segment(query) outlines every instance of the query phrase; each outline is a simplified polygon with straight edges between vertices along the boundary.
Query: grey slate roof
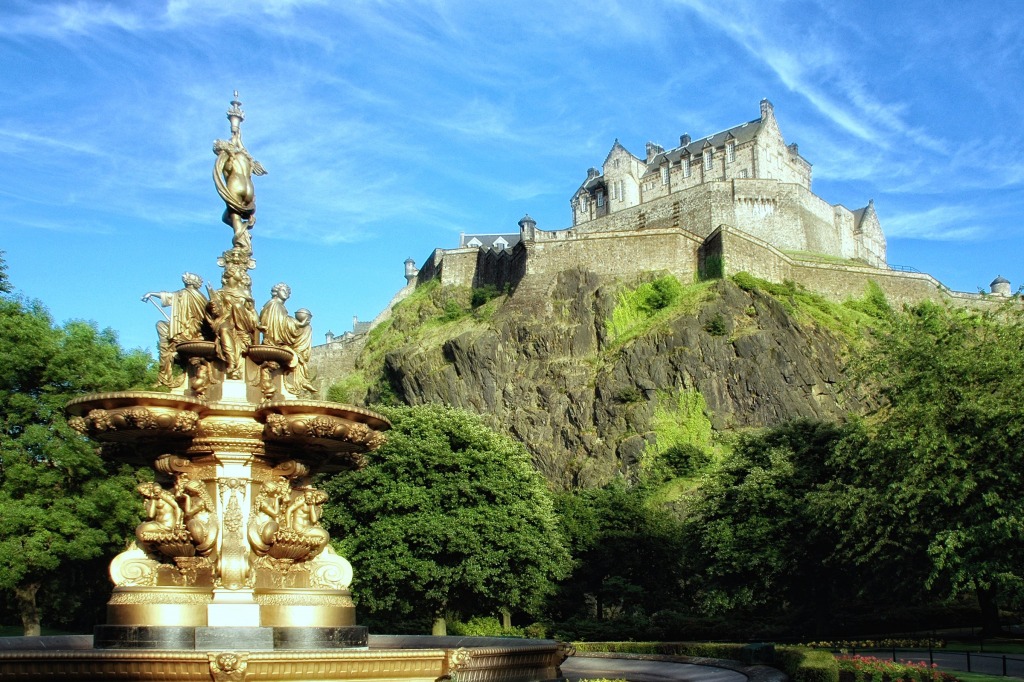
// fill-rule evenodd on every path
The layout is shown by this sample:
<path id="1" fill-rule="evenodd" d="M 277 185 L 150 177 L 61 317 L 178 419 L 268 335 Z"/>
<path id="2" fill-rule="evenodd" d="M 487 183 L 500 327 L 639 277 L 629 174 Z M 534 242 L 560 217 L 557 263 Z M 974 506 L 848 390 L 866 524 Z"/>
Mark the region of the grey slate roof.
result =
<path id="1" fill-rule="evenodd" d="M 762 120 L 758 118 L 703 138 L 692 140 L 690 144 L 666 151 L 653 157 L 647 167 L 646 175 L 658 172 L 660 167 L 666 160 L 671 164 L 678 163 L 685 153 L 695 157 L 701 155 L 706 145 L 715 148 L 724 146 L 730 137 L 739 145 L 754 139 L 760 131 L 762 126 Z"/>
<path id="2" fill-rule="evenodd" d="M 469 248 L 474 247 L 497 250 L 510 249 L 520 242 L 521 236 L 520 232 L 514 233 L 486 234 L 474 234 L 464 233 L 460 235 L 460 248 Z"/>

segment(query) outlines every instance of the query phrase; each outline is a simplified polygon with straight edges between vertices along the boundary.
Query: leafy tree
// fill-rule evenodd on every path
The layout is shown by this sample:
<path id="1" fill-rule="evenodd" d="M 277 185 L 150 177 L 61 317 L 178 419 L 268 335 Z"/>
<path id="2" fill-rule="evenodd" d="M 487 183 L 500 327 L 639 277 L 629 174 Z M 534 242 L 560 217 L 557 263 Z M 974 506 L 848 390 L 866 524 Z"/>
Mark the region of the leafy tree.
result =
<path id="1" fill-rule="evenodd" d="M 7 268 L 4 256 L 4 252 L 0 251 L 0 294 L 11 293 L 12 289 L 7 273 Z"/>
<path id="2" fill-rule="evenodd" d="M 116 390 L 152 383 L 151 358 L 141 351 L 123 352 L 111 330 L 98 331 L 93 325 L 77 321 L 56 327 L 41 304 L 0 296 L 0 520 L 0 590 L 14 597 L 26 636 L 40 633 L 41 610 L 36 599 L 41 590 L 52 589 L 48 602 L 61 605 L 64 621 L 71 617 L 87 589 L 62 587 L 71 566 L 120 550 L 139 516 L 132 488 L 135 481 L 130 469 L 113 467 L 100 460 L 93 445 L 66 425 L 62 409 L 68 400 L 85 392 Z"/>
<path id="3" fill-rule="evenodd" d="M 370 455 L 366 468 L 324 480 L 323 485 L 337 503 L 325 510 L 324 522 L 332 529 L 339 550 L 355 565 L 359 604 L 379 621 L 393 623 L 425 612 L 435 619 L 435 632 L 443 632 L 446 614 L 457 613 L 467 616 L 498 613 L 505 609 L 535 612 L 568 567 L 569 560 L 543 479 L 533 468 L 523 445 L 488 428 L 475 416 L 462 411 L 434 405 L 377 408 L 394 423 L 386 444 Z"/>
<path id="4" fill-rule="evenodd" d="M 969 591 L 977 592 L 987 630 L 998 629 L 998 600 L 1019 599 L 1024 592 L 1024 498 L 1024 413 L 1019 402 L 1024 390 L 1024 315 L 1017 300 L 997 310 L 975 311 L 924 303 L 896 316 L 880 334 L 876 348 L 864 361 L 862 377 L 877 386 L 884 406 L 863 425 L 862 433 L 838 450 L 834 462 L 842 477 L 834 486 L 835 522 L 849 528 L 840 551 L 848 560 L 877 566 L 918 563 L 924 567 L 923 586 L 953 596 Z"/>
<path id="5" fill-rule="evenodd" d="M 613 623 L 593 629 L 594 636 L 621 636 L 622 630 L 641 626 L 655 613 L 667 608 L 678 600 L 683 579 L 681 538 L 678 521 L 661 506 L 651 506 L 642 487 L 629 487 L 619 479 L 602 488 L 567 492 L 558 495 L 556 507 L 575 560 L 573 571 L 561 584 L 558 596 L 550 606 L 551 615 L 560 622 L 595 619 L 599 622 L 621 620 L 628 624 L 622 628 Z M 584 623 L 576 623 L 576 634 L 583 634 Z"/>
<path id="6" fill-rule="evenodd" d="M 742 614 L 760 610 L 822 626 L 829 616 L 837 583 L 843 583 L 838 566 L 826 567 L 836 543 L 835 535 L 821 517 L 819 487 L 833 475 L 825 465 L 830 453 L 840 442 L 843 431 L 833 424 L 808 421 L 799 421 L 741 436 L 718 469 L 709 474 L 686 509 L 685 527 L 691 575 L 689 588 L 698 610 L 710 614 Z"/>

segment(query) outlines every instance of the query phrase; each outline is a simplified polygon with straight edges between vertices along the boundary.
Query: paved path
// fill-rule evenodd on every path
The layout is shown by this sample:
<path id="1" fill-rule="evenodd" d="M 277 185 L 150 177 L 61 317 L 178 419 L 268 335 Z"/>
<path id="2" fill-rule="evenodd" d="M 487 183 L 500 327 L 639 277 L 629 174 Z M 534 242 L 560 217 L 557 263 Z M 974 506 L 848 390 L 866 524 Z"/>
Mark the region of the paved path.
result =
<path id="1" fill-rule="evenodd" d="M 586 657 L 577 655 L 569 658 L 560 666 L 563 676 L 573 681 L 581 679 L 596 678 L 626 679 L 635 682 L 693 681 L 698 682 L 747 682 L 747 676 L 739 672 L 722 668 L 684 663 L 657 661 Z"/>

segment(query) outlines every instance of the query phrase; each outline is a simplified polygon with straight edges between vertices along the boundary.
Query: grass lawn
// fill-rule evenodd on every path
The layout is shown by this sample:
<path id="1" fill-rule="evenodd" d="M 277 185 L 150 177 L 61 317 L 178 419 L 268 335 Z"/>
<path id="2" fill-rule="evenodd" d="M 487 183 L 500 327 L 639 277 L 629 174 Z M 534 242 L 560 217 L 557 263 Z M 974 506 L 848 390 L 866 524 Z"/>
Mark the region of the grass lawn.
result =
<path id="1" fill-rule="evenodd" d="M 993 639 L 986 639 L 982 642 L 975 640 L 946 640 L 945 649 L 953 651 L 969 651 L 973 652 L 981 650 L 983 648 L 985 652 L 1015 654 L 1024 654 L 1024 641 L 1019 639 L 999 638 Z"/>

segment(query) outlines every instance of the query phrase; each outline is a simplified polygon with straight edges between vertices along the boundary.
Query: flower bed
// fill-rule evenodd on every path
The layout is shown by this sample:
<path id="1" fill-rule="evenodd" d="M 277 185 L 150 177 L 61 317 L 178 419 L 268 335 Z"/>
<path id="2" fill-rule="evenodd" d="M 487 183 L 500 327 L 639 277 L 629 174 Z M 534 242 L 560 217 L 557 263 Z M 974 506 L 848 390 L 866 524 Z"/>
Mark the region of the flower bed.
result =
<path id="1" fill-rule="evenodd" d="M 930 665 L 923 662 L 894 661 L 875 658 L 876 657 L 856 655 L 852 656 L 837 656 L 840 682 L 956 682 L 957 677 L 938 670 L 935 664 Z"/>

